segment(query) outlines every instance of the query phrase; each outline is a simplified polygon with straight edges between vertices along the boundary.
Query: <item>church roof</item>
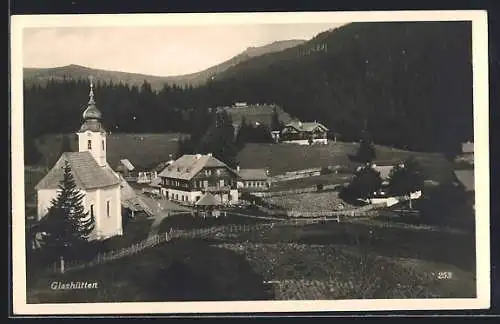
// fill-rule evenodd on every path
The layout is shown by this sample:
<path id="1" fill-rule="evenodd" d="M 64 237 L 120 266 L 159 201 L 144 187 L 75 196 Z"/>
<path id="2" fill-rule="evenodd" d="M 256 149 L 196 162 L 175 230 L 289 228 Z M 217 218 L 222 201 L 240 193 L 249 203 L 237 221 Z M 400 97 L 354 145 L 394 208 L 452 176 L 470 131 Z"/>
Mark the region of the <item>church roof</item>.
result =
<path id="1" fill-rule="evenodd" d="M 87 190 L 119 185 L 120 181 L 112 172 L 105 168 L 99 166 L 89 151 L 83 152 L 67 152 L 63 153 L 57 162 L 43 179 L 34 187 L 38 190 L 43 189 L 57 189 L 62 179 L 63 179 L 64 169 L 63 169 L 65 161 L 69 162 L 77 187 Z"/>

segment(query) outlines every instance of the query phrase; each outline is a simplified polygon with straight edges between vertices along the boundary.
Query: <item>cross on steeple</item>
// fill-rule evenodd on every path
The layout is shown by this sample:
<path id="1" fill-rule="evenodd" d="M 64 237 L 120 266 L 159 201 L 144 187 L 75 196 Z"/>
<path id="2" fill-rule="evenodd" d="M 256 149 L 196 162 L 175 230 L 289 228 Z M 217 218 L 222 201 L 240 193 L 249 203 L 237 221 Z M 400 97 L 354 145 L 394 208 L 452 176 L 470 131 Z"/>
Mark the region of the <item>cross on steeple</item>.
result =
<path id="1" fill-rule="evenodd" d="M 93 80 L 94 78 L 91 74 L 89 77 L 90 82 L 90 86 L 89 101 L 88 103 L 91 104 L 95 104 L 94 98 L 93 85 Z"/>

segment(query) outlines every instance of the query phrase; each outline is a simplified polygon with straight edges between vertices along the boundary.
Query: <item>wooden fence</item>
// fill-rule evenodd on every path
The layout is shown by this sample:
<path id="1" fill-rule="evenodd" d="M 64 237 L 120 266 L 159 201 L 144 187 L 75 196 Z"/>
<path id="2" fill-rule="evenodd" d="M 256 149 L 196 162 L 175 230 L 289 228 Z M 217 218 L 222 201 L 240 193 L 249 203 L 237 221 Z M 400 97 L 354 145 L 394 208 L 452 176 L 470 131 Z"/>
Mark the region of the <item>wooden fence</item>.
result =
<path id="1" fill-rule="evenodd" d="M 256 192 L 252 192 L 251 194 L 257 197 L 262 198 L 268 198 L 280 196 L 285 196 L 289 195 L 306 193 L 317 192 L 318 190 L 317 186 L 311 186 L 302 188 L 285 190 L 278 191 Z M 327 185 L 323 185 L 321 190 L 336 190 L 338 189 L 343 185 L 339 184 L 331 184 Z"/>
<path id="2" fill-rule="evenodd" d="M 315 212 L 293 211 L 286 211 L 286 214 L 290 219 L 249 215 L 237 213 L 231 213 L 237 215 L 247 217 L 263 219 L 270 221 L 254 224 L 235 224 L 185 230 L 171 229 L 167 232 L 151 235 L 147 238 L 129 247 L 98 254 L 95 258 L 88 262 L 82 261 L 66 261 L 62 260 L 52 265 L 48 270 L 51 272 L 65 272 L 84 269 L 136 254 L 141 251 L 158 245 L 170 241 L 175 238 L 182 239 L 188 239 L 201 238 L 220 233 L 239 233 L 262 230 L 271 229 L 276 226 L 299 226 L 315 224 L 331 221 L 341 222 L 344 217 L 369 216 L 373 215 L 378 206 L 374 205 L 368 205 L 355 210 L 337 211 L 319 211 Z"/>

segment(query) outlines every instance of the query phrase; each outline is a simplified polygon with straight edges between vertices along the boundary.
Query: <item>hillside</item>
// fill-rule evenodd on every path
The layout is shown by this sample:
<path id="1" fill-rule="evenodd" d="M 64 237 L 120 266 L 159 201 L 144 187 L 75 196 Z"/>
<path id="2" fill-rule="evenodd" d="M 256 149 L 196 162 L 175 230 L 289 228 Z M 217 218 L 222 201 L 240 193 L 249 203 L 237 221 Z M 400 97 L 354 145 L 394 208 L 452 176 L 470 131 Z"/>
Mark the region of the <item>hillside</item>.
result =
<path id="1" fill-rule="evenodd" d="M 27 85 L 37 84 L 44 85 L 49 80 L 61 81 L 66 80 L 71 80 L 86 79 L 91 75 L 101 82 L 112 82 L 116 84 L 121 83 L 138 86 L 142 85 L 145 80 L 150 83 L 153 89 L 158 90 L 166 83 L 171 85 L 175 84 L 183 86 L 189 84 L 196 86 L 205 83 L 208 79 L 221 73 L 234 66 L 251 58 L 270 53 L 281 51 L 301 44 L 305 42 L 304 40 L 284 40 L 258 47 L 250 47 L 241 53 L 221 63 L 202 71 L 190 74 L 164 77 L 133 73 L 95 69 L 79 65 L 73 64 L 66 66 L 51 68 L 23 68 L 24 78 Z"/>
<path id="2" fill-rule="evenodd" d="M 291 115 L 306 120 L 320 120 L 328 127 L 337 131 L 348 141 L 359 139 L 360 130 L 366 126 L 376 142 L 398 147 L 419 150 L 441 151 L 453 148 L 463 140 L 472 139 L 473 133 L 471 26 L 469 22 L 387 22 L 383 23 L 353 23 L 318 35 L 306 43 L 280 52 L 263 55 L 246 61 L 227 70 L 208 86 L 215 92 L 230 93 L 224 99 L 230 102 L 235 100 L 248 101 L 275 102 Z"/>

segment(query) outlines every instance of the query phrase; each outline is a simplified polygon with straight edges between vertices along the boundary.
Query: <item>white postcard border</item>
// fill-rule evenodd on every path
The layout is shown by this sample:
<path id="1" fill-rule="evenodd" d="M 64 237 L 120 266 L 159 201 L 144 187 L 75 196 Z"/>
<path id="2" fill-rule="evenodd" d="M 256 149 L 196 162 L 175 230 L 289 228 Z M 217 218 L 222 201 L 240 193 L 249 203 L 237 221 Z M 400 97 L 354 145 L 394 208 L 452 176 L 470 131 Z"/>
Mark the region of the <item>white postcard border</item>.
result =
<path id="1" fill-rule="evenodd" d="M 11 17 L 11 130 L 12 194 L 12 266 L 13 310 L 16 315 L 109 314 L 196 313 L 243 313 L 282 312 L 423 310 L 485 309 L 490 307 L 489 184 L 489 153 L 488 42 L 487 12 L 479 10 L 457 11 L 400 11 L 259 13 L 161 14 L 74 15 L 31 15 Z M 475 161 L 477 298 L 457 299 L 420 299 L 370 300 L 258 301 L 212 302 L 147 302 L 56 304 L 26 304 L 26 282 L 25 241 L 23 135 L 23 110 L 22 29 L 31 27 L 108 26 L 135 26 L 226 24 L 334 23 L 388 21 L 459 21 L 472 21 L 473 49 L 473 76 Z"/>

